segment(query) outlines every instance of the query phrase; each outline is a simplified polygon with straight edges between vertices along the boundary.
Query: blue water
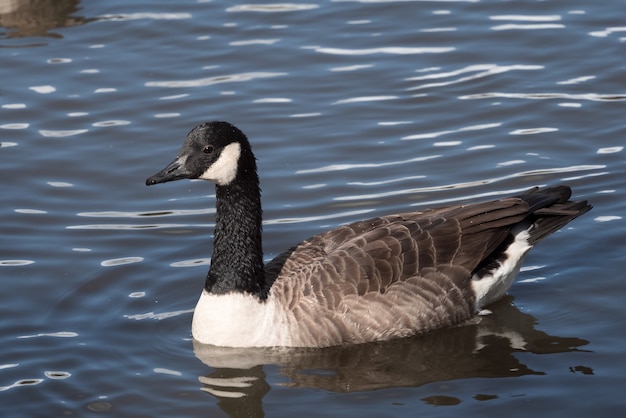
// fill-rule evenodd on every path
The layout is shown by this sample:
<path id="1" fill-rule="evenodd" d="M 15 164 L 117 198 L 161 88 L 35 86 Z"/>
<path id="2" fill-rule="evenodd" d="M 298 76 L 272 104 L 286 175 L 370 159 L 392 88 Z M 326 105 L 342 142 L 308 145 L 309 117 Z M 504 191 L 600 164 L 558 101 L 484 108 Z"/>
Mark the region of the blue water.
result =
<path id="1" fill-rule="evenodd" d="M 626 326 L 624 273 L 625 188 L 626 31 L 624 2 L 542 1 L 348 1 L 252 5 L 218 1 L 0 1 L 0 179 L 2 234 L 0 245 L 0 404 L 3 417 L 46 416 L 273 416 L 516 416 L 621 417 L 624 413 Z M 144 179 L 172 160 L 186 134 L 196 123 L 217 119 L 231 121 L 249 135 L 258 159 L 264 199 L 265 251 L 268 258 L 321 230 L 367 217 L 452 203 L 499 197 L 535 186 L 567 182 L 577 198 L 590 200 L 595 208 L 534 249 L 510 294 L 477 323 L 402 341 L 314 351 L 224 350 L 195 346 L 190 337 L 191 314 L 208 268 L 214 212 L 213 186 L 200 182 L 179 182 L 146 189 Z"/>

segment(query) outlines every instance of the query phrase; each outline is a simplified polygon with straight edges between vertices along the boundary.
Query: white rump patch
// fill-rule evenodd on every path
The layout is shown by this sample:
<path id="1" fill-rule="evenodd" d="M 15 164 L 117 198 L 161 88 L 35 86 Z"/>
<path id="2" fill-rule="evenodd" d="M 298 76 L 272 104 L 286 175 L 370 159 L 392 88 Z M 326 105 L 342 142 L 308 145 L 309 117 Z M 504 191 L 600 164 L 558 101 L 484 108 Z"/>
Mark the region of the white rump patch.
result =
<path id="1" fill-rule="evenodd" d="M 515 278 L 518 274 L 525 255 L 532 247 L 528 242 L 529 235 L 528 231 L 524 229 L 516 233 L 514 241 L 505 251 L 506 258 L 503 262 L 498 262 L 498 267 L 494 268 L 491 274 L 486 275 L 481 278 L 473 278 L 472 282 L 472 286 L 476 299 L 476 306 L 477 310 L 498 300 L 503 297 L 512 284 Z"/>
<path id="2" fill-rule="evenodd" d="M 219 185 L 226 185 L 233 181 L 237 173 L 239 159 L 241 151 L 241 145 L 237 142 L 233 142 L 225 147 L 218 158 L 199 178 L 212 181 Z"/>

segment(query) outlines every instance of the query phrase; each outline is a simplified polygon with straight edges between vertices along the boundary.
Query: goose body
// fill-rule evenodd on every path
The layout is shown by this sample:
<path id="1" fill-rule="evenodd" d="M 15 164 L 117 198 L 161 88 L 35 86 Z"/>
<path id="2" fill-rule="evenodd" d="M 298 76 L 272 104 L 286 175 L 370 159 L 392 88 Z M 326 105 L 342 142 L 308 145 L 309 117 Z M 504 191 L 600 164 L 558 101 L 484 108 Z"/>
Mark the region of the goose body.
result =
<path id="1" fill-rule="evenodd" d="M 379 217 L 342 226 L 307 239 L 264 265 L 261 234 L 262 215 L 256 162 L 247 138 L 239 129 L 225 122 L 211 122 L 196 126 L 188 135 L 176 159 L 162 170 L 146 180 L 147 185 L 185 178 L 210 180 L 216 183 L 216 222 L 211 266 L 193 316 L 192 335 L 200 343 L 233 347 L 321 347 L 386 340 L 462 323 L 473 317 L 481 308 L 501 298 L 512 284 L 528 251 L 540 240 L 592 208 L 586 201 L 570 201 L 571 189 L 566 186 L 530 190 L 522 195 L 493 201 Z"/>

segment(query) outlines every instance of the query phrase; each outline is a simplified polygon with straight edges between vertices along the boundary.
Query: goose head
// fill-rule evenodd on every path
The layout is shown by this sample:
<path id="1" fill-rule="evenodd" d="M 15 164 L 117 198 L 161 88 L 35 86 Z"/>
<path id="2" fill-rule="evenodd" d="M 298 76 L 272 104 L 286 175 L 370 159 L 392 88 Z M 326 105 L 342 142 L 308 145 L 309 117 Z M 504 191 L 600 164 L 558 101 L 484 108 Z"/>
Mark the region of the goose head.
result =
<path id="1" fill-rule="evenodd" d="M 205 291 L 213 294 L 249 293 L 263 299 L 267 298 L 267 288 L 265 284 L 262 242 L 262 211 L 261 207 L 259 181 L 256 169 L 256 161 L 247 138 L 239 129 L 226 122 L 209 122 L 198 125 L 189 132 L 175 160 L 145 181 L 147 186 L 182 179 L 201 179 L 215 182 L 216 202 L 214 242 L 210 269 L 205 282 Z"/>
<path id="2" fill-rule="evenodd" d="M 256 172 L 256 164 L 246 137 L 238 128 L 226 122 L 208 122 L 196 126 L 188 134 L 175 160 L 145 181 L 147 186 L 182 179 L 200 179 L 212 181 L 220 186 L 225 186 L 230 184 L 237 178 L 246 173 Z"/>

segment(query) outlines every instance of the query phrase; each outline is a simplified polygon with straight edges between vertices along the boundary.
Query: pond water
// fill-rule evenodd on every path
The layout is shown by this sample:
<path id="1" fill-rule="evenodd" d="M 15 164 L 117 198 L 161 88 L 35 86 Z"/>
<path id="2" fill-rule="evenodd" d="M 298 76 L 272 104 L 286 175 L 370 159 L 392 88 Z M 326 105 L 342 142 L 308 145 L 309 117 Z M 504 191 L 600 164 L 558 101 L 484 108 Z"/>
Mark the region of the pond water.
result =
<path id="1" fill-rule="evenodd" d="M 620 417 L 625 413 L 626 288 L 624 247 L 625 213 L 626 7 L 623 1 L 340 1 L 249 4 L 213 1 L 0 0 L 0 211 L 2 218 L 0 249 L 0 403 L 3 417 L 72 416 L 282 417 L 305 416 L 517 416 Z M 195 345 L 190 336 L 191 315 L 208 269 L 215 206 L 213 185 L 190 180 L 147 189 L 143 181 L 173 158 L 188 131 L 199 122 L 227 119 L 248 134 L 259 162 L 265 213 L 264 249 L 268 258 L 320 231 L 366 217 L 505 196 L 538 185 L 570 183 L 576 199 L 588 199 L 595 208 L 533 249 L 509 295 L 477 323 L 404 340 L 322 350 L 279 351 L 219 349 Z"/>

